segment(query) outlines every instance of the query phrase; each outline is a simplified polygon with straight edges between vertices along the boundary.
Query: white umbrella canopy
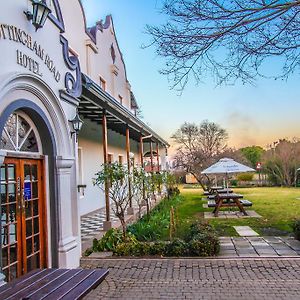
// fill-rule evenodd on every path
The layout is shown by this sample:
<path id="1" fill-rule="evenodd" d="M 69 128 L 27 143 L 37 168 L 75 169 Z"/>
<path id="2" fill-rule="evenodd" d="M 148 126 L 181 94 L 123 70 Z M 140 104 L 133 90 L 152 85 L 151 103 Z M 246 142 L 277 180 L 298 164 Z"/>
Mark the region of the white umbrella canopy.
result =
<path id="1" fill-rule="evenodd" d="M 216 163 L 201 172 L 201 174 L 225 174 L 236 173 L 251 172 L 255 172 L 255 170 L 254 169 L 239 163 L 229 158 L 222 158 Z"/>
<path id="2" fill-rule="evenodd" d="M 255 170 L 254 169 L 239 163 L 229 158 L 222 158 L 216 163 L 201 172 L 201 174 L 208 174 L 206 175 L 213 174 L 226 174 L 226 185 L 228 189 L 228 174 L 234 173 L 255 172 Z"/>

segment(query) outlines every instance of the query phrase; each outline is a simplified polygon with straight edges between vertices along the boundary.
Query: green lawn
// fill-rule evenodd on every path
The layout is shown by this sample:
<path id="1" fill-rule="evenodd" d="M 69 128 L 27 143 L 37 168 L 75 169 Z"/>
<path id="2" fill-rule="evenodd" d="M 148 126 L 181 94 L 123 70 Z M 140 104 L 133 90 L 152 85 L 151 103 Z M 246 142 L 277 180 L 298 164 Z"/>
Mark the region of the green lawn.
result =
<path id="1" fill-rule="evenodd" d="M 284 235 L 292 232 L 291 224 L 295 219 L 300 218 L 300 200 L 296 200 L 300 197 L 300 188 L 235 188 L 234 192 L 243 194 L 245 199 L 249 200 L 254 204 L 250 209 L 254 210 L 263 217 L 262 218 L 230 219 L 217 219 L 209 220 L 209 223 L 216 228 L 220 236 L 235 236 L 237 235 L 232 226 L 241 225 L 246 225 L 250 226 L 255 230 L 262 235 Z M 198 218 L 203 218 L 203 212 L 208 211 L 212 211 L 212 208 L 204 209 L 203 204 L 208 202 L 203 200 L 202 199 L 202 189 L 182 188 L 181 193 L 185 200 L 178 204 L 176 208 L 179 220 L 181 220 L 180 230 L 183 234 L 189 223 Z"/>

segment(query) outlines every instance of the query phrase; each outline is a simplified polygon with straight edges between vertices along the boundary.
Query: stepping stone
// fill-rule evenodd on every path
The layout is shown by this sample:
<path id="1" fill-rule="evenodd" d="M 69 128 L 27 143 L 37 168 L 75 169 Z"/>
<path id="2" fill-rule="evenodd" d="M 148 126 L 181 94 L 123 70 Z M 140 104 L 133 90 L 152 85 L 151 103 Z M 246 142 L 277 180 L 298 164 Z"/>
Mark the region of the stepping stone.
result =
<path id="1" fill-rule="evenodd" d="M 240 236 L 250 237 L 253 236 L 259 236 L 259 234 L 253 230 L 252 231 L 251 227 L 247 226 L 233 226 L 234 228 Z"/>
<path id="2" fill-rule="evenodd" d="M 248 210 L 247 213 L 249 217 L 256 218 L 262 218 L 262 216 L 257 213 L 256 212 L 252 210 Z"/>

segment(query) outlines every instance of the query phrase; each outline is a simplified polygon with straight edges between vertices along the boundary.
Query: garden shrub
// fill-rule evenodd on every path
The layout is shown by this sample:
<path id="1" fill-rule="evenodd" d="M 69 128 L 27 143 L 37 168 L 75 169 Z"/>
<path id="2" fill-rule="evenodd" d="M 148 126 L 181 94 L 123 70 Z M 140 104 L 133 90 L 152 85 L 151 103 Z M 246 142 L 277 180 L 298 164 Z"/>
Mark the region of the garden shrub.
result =
<path id="1" fill-rule="evenodd" d="M 232 180 L 230 180 L 230 186 L 237 187 L 238 185 L 238 180 L 234 179 Z"/>
<path id="2" fill-rule="evenodd" d="M 187 242 L 191 241 L 193 238 L 199 234 L 203 234 L 214 233 L 215 231 L 213 227 L 206 222 L 201 220 L 196 220 L 191 224 L 189 229 L 186 234 L 185 239 Z"/>
<path id="3" fill-rule="evenodd" d="M 157 237 L 160 239 L 163 231 L 168 229 L 170 219 L 169 208 L 176 201 L 180 201 L 180 197 L 163 202 L 155 208 L 156 212 L 150 219 L 144 218 L 135 224 L 131 225 L 127 234 L 126 240 L 124 240 L 121 230 L 112 229 L 107 232 L 100 241 L 94 240 L 93 251 L 113 251 L 114 255 L 121 256 L 147 256 L 151 255 L 168 256 L 213 256 L 218 253 L 220 247 L 218 238 L 213 227 L 206 222 L 199 220 L 193 222 L 188 230 L 184 240 L 176 238 L 172 241 L 152 240 Z M 299 222 L 299 233 L 300 231 L 300 220 Z"/>
<path id="4" fill-rule="evenodd" d="M 179 239 L 175 239 L 171 242 L 167 241 L 149 242 L 138 242 L 122 243 L 118 244 L 114 250 L 114 255 L 121 256 L 147 256 L 156 255 L 170 257 L 199 256 L 201 257 L 214 256 L 218 253 L 220 248 L 219 241 L 216 235 L 212 233 L 204 233 L 193 236 L 195 237 L 189 242 Z"/>
<path id="5" fill-rule="evenodd" d="M 184 241 L 180 239 L 174 239 L 172 242 L 166 243 L 165 251 L 165 255 L 168 256 L 187 256 L 189 253 L 189 249 L 188 244 Z"/>
<path id="6" fill-rule="evenodd" d="M 209 256 L 213 256 L 219 253 L 220 247 L 219 239 L 218 238 L 214 233 L 210 232 L 205 232 L 207 233 L 200 233 L 194 236 L 192 240 L 189 243 L 189 247 L 190 255 L 193 256 L 203 256 L 201 257 Z"/>
<path id="7" fill-rule="evenodd" d="M 166 247 L 167 243 L 163 241 L 158 241 L 150 243 L 149 255 L 158 255 L 162 256 L 164 255 L 166 251 Z"/>
<path id="8" fill-rule="evenodd" d="M 191 256 L 213 256 L 219 253 L 220 248 L 219 239 L 216 233 L 214 228 L 206 222 L 201 220 L 197 220 L 191 224 L 190 229 L 189 229 L 185 239 L 188 244 L 189 250 Z"/>
<path id="9" fill-rule="evenodd" d="M 107 251 L 113 251 L 119 244 L 124 242 L 123 238 L 123 234 L 121 230 L 111 228 L 108 232 L 107 230 L 106 234 L 99 240 L 95 239 L 93 241 L 93 245 L 92 250 L 96 252 Z M 132 234 L 128 233 L 126 237 L 126 242 L 135 242 L 136 240 L 135 236 Z"/>
<path id="10" fill-rule="evenodd" d="M 137 242 L 125 242 L 117 245 L 117 246 L 114 251 L 114 254 L 118 256 L 142 256 L 149 255 L 150 253 L 150 249 L 151 247 L 149 243 L 140 242 L 136 241 Z"/>
<path id="11" fill-rule="evenodd" d="M 89 249 L 85 250 L 83 256 L 86 257 L 87 257 L 93 253 L 93 250 L 91 248 L 87 248 Z"/>
<path id="12" fill-rule="evenodd" d="M 237 175 L 237 180 L 240 181 L 252 181 L 254 176 L 254 173 L 242 173 Z"/>
<path id="13" fill-rule="evenodd" d="M 297 240 L 300 240 L 300 219 L 299 219 L 295 221 L 292 226 L 293 228 L 294 235 Z"/>

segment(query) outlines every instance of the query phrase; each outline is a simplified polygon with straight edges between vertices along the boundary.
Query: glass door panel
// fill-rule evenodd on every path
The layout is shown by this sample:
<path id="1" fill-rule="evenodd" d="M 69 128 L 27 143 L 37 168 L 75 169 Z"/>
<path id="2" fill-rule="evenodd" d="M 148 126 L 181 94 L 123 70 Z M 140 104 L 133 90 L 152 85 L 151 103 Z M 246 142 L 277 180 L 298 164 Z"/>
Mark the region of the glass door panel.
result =
<path id="1" fill-rule="evenodd" d="M 41 232 L 40 227 L 40 218 L 42 215 L 41 206 L 40 204 L 42 200 L 41 198 L 42 194 L 39 190 L 39 187 L 41 183 L 41 169 L 39 161 L 27 161 L 26 159 L 23 163 L 22 171 L 23 169 L 23 187 L 24 213 L 25 217 L 24 228 L 25 239 L 24 248 L 24 258 L 26 255 L 26 259 L 24 267 L 25 272 L 28 272 L 41 266 L 41 253 L 40 236 Z"/>
<path id="2" fill-rule="evenodd" d="M 2 255 L 2 268 L 7 280 L 9 281 L 15 278 L 20 275 L 21 269 L 19 265 L 20 257 L 18 253 L 19 246 L 18 241 L 18 236 L 20 232 L 20 227 L 18 230 L 19 219 L 17 215 L 18 213 L 18 194 L 20 190 L 20 182 L 17 177 L 17 162 L 13 163 L 5 164 L 1 165 L 1 233 Z"/>
<path id="3" fill-rule="evenodd" d="M 4 164 L 0 165 L 1 223 L 2 266 L 7 282 L 36 268 L 46 267 L 46 241 L 45 222 L 45 208 L 42 175 L 43 169 L 41 160 L 29 160 L 7 159 Z"/>

